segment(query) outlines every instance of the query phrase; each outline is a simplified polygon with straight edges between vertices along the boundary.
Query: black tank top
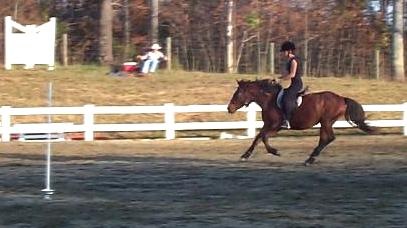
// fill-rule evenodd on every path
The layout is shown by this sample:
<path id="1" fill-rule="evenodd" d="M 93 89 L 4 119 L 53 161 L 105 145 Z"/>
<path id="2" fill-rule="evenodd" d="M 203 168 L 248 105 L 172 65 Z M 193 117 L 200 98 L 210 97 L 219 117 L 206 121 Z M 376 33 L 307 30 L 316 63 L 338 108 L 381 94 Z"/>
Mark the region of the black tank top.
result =
<path id="1" fill-rule="evenodd" d="M 295 57 L 290 58 L 288 62 L 287 63 L 286 68 L 288 72 L 290 72 L 292 63 L 293 60 L 295 59 L 297 63 L 297 68 L 294 79 L 296 77 L 301 77 L 302 75 L 302 65 L 300 60 L 299 57 L 295 56 Z"/>
<path id="2" fill-rule="evenodd" d="M 293 60 L 295 59 L 297 63 L 297 68 L 295 74 L 296 75 L 292 78 L 291 79 L 291 86 L 289 87 L 296 87 L 297 90 L 299 90 L 301 89 L 303 85 L 301 77 L 302 77 L 302 65 L 300 60 L 299 57 L 295 56 L 291 58 L 290 58 L 288 62 L 287 63 L 286 68 L 288 72 L 290 72 L 292 63 Z"/>

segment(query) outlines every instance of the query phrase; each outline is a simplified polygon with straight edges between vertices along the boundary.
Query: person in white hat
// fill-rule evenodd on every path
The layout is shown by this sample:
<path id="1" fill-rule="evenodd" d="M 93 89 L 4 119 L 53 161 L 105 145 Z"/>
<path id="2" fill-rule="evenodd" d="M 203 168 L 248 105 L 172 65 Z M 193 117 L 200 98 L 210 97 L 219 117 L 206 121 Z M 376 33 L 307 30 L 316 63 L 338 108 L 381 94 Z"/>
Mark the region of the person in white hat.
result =
<path id="1" fill-rule="evenodd" d="M 159 44 L 155 43 L 151 46 L 149 53 L 148 51 L 145 55 L 139 56 L 136 57 L 144 61 L 141 72 L 142 74 L 146 74 L 155 72 L 157 68 L 160 61 L 162 60 L 166 60 L 168 58 L 159 50 L 162 48 Z"/>

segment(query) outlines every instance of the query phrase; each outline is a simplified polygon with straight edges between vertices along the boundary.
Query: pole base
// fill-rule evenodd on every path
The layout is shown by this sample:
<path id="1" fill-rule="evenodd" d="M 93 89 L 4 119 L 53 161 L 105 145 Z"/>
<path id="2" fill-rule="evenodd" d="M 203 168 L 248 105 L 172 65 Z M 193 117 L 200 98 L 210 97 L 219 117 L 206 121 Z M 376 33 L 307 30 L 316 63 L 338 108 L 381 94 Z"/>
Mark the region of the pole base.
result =
<path id="1" fill-rule="evenodd" d="M 51 200 L 51 195 L 55 194 L 54 193 L 54 190 L 52 189 L 47 188 L 45 189 L 40 190 L 44 193 L 44 199 L 49 200 Z"/>

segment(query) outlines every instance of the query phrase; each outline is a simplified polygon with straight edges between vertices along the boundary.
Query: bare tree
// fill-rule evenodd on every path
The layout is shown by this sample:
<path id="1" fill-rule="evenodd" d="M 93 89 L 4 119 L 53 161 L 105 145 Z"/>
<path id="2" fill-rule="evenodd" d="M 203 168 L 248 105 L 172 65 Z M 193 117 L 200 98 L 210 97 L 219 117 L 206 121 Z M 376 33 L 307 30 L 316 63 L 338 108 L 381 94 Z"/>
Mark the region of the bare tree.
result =
<path id="1" fill-rule="evenodd" d="M 234 53 L 234 39 L 233 35 L 234 23 L 233 18 L 234 0 L 228 0 L 226 9 L 227 18 L 226 39 L 226 71 L 229 73 L 235 73 L 235 69 L 236 69 L 234 61 L 235 60 Z"/>
<path id="2" fill-rule="evenodd" d="M 78 0 L 1 0 L 3 7 L 0 11 L 0 16 L 12 15 L 18 11 L 18 21 L 24 24 L 41 24 L 47 16 L 58 16 L 58 31 L 69 33 L 70 61 L 76 64 L 87 64 L 99 61 L 106 64 L 113 60 L 113 56 L 130 55 L 141 52 L 143 47 L 159 39 L 158 31 L 172 37 L 173 56 L 178 65 L 189 70 L 216 71 L 228 71 L 228 67 L 232 64 L 235 71 L 238 67 L 239 72 L 256 72 L 264 69 L 268 48 L 271 41 L 277 45 L 288 39 L 293 40 L 298 45 L 298 54 L 304 57 L 304 66 L 308 75 L 339 76 L 349 74 L 359 77 L 372 78 L 376 69 L 374 62 L 380 63 L 382 78 L 390 78 L 401 81 L 405 80 L 403 60 L 403 36 L 402 19 L 395 17 L 394 40 L 391 15 L 402 15 L 402 0 L 365 0 L 349 1 L 327 0 L 277 0 L 271 1 L 249 0 L 213 0 L 209 1 L 173 0 L 94 0 L 90 1 Z M 227 12 L 229 3 L 233 3 L 232 22 L 233 31 L 227 36 Z M 381 50 L 380 61 L 373 59 L 376 48 Z M 228 50 L 235 51 L 234 56 L 226 54 Z M 276 64 L 276 72 L 283 66 Z M 158 28 L 158 15 L 162 26 Z M 112 39 L 116 45 L 112 51 Z M 0 46 L 0 57 L 3 50 Z M 2 39 L 0 30 L 0 44 Z M 276 58 L 275 63 L 280 61 Z"/>
<path id="3" fill-rule="evenodd" d="M 129 4 L 128 0 L 124 0 L 123 4 L 125 17 L 124 28 L 125 45 L 125 49 L 124 53 L 126 58 L 129 57 L 130 47 L 130 27 L 131 29 L 129 14 Z"/>
<path id="4" fill-rule="evenodd" d="M 151 31 L 150 29 L 151 37 L 151 42 L 153 43 L 157 43 L 158 41 L 158 24 L 159 26 L 158 19 L 158 0 L 151 0 Z"/>
<path id="5" fill-rule="evenodd" d="M 110 0 L 103 0 L 101 8 L 100 25 L 100 39 L 99 43 L 100 49 L 100 53 L 99 57 L 102 64 L 111 64 L 113 61 L 113 51 L 112 47 L 113 43 L 113 37 L 112 30 L 113 26 L 112 21 L 113 23 L 113 18 L 112 1 Z"/>
<path id="6" fill-rule="evenodd" d="M 14 9 L 13 18 L 15 20 L 19 19 L 18 18 L 18 14 L 19 0 L 16 0 Z"/>
<path id="7" fill-rule="evenodd" d="M 392 57 L 393 68 L 392 75 L 394 80 L 401 81 L 405 81 L 404 64 L 404 56 L 403 33 L 403 25 L 404 27 L 403 18 L 403 0 L 395 0 L 393 7 L 393 29 L 392 34 L 393 32 L 392 41 Z"/>

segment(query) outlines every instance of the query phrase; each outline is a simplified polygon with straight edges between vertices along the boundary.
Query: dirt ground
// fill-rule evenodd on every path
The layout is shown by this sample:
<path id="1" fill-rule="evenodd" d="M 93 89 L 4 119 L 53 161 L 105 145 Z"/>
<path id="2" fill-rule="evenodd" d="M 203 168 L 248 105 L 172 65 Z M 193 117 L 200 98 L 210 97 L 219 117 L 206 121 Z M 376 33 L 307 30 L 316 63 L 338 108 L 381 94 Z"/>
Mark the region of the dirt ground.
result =
<path id="1" fill-rule="evenodd" d="M 44 199 L 41 190 L 44 186 L 44 165 L 46 145 L 42 143 L 26 143 L 16 142 L 0 144 L 0 227 L 11 227 L 407 227 L 407 138 L 402 136 L 356 136 L 341 136 L 321 154 L 316 164 L 306 167 L 301 165 L 317 142 L 317 137 L 277 137 L 272 139 L 272 144 L 282 153 L 281 157 L 267 155 L 263 146 L 259 145 L 253 157 L 247 162 L 239 162 L 239 157 L 250 144 L 251 140 L 169 141 L 159 140 L 155 141 L 129 140 L 118 141 L 74 142 L 52 143 L 52 187 L 56 191 L 51 200 Z"/>

